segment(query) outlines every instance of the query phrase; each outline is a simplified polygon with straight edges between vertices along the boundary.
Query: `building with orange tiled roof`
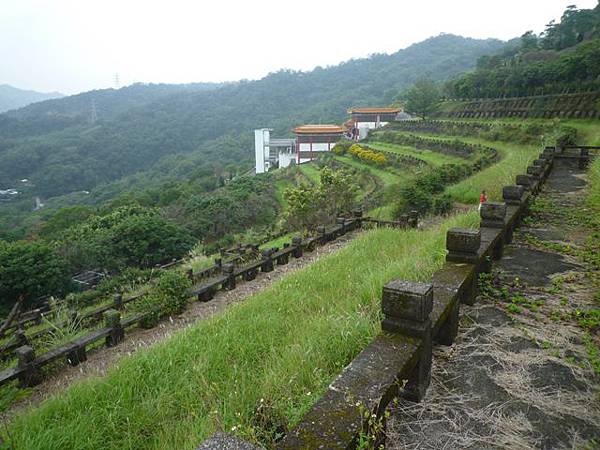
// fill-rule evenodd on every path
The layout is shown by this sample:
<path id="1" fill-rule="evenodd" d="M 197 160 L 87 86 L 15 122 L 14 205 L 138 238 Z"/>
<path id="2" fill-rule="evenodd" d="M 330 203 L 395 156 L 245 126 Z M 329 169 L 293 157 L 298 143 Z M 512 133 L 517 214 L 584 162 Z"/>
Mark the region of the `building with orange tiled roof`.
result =
<path id="1" fill-rule="evenodd" d="M 338 125 L 304 125 L 296 127 L 293 131 L 296 135 L 297 149 L 297 163 L 299 164 L 316 159 L 319 154 L 323 152 L 331 151 L 336 142 L 342 138 L 347 130 L 345 127 Z"/>
<path id="2" fill-rule="evenodd" d="M 359 139 L 364 139 L 370 130 L 379 128 L 396 119 L 396 116 L 401 112 L 401 108 L 377 107 L 362 107 L 360 108 L 351 108 L 348 112 L 351 116 L 351 120 L 356 128 L 358 129 L 358 135 Z"/>

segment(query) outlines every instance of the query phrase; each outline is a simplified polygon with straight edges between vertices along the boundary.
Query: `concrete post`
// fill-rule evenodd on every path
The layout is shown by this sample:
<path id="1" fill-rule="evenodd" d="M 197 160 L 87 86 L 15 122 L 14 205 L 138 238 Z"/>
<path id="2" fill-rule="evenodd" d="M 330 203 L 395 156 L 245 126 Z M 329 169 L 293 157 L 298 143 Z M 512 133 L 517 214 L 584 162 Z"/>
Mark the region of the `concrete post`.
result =
<path id="1" fill-rule="evenodd" d="M 263 261 L 261 265 L 261 271 L 264 272 L 270 272 L 274 270 L 274 266 L 272 258 L 272 254 L 270 250 L 263 250 L 262 253 Z"/>
<path id="2" fill-rule="evenodd" d="M 531 176 L 529 175 L 517 175 L 516 178 L 516 185 L 522 186 L 526 191 L 527 191 L 531 190 L 532 182 Z"/>
<path id="3" fill-rule="evenodd" d="M 20 387 L 25 388 L 34 386 L 40 383 L 41 379 L 41 375 L 35 363 L 35 353 L 32 347 L 28 345 L 18 347 L 15 351 L 18 360 L 17 367 L 23 371 L 19 375 L 19 383 Z"/>
<path id="4" fill-rule="evenodd" d="M 294 248 L 292 254 L 295 258 L 299 258 L 303 256 L 302 238 L 298 236 L 294 236 L 292 239 L 292 245 Z"/>
<path id="5" fill-rule="evenodd" d="M 446 261 L 458 263 L 468 263 L 476 265 L 479 263 L 478 251 L 481 244 L 481 234 L 480 230 L 476 230 L 456 228 L 452 228 L 447 231 L 446 242 L 446 247 L 448 251 L 446 258 Z"/>
<path id="6" fill-rule="evenodd" d="M 118 293 L 114 295 L 114 303 L 113 301 L 114 307 L 115 309 L 120 310 L 123 308 L 123 297 L 121 293 Z"/>
<path id="7" fill-rule="evenodd" d="M 494 228 L 504 228 L 505 224 L 506 212 L 506 204 L 497 202 L 488 202 L 482 203 L 480 212 L 481 220 L 481 227 Z"/>
<path id="8" fill-rule="evenodd" d="M 525 191 L 524 187 L 520 185 L 516 185 L 512 186 L 503 186 L 503 199 L 507 205 L 519 206 L 522 204 Z"/>
<path id="9" fill-rule="evenodd" d="M 357 223 L 357 228 L 360 228 L 362 225 L 363 212 L 362 208 L 357 208 L 353 210 L 353 217 L 356 221 Z"/>
<path id="10" fill-rule="evenodd" d="M 417 228 L 418 226 L 418 211 L 413 210 L 411 211 L 410 212 L 408 218 L 408 226 L 411 228 Z"/>
<path id="11" fill-rule="evenodd" d="M 114 309 L 110 309 L 105 311 L 103 315 L 104 319 L 104 324 L 105 328 L 110 328 L 110 334 L 106 338 L 106 346 L 111 347 L 115 346 L 119 343 L 124 339 L 124 331 L 121 324 L 121 316 L 120 312 Z"/>
<path id="12" fill-rule="evenodd" d="M 409 378 L 404 391 L 404 397 L 412 401 L 421 401 L 431 380 L 432 342 L 430 314 L 433 306 L 433 286 L 429 284 L 395 280 L 384 286 L 382 298 L 382 309 L 384 316 L 382 327 L 384 331 L 401 334 L 421 339 L 420 353 L 417 365 Z"/>
<path id="13" fill-rule="evenodd" d="M 222 268 L 224 274 L 227 278 L 227 279 L 224 284 L 223 287 L 228 290 L 234 290 L 236 287 L 235 267 L 234 264 L 230 263 L 225 263 Z"/>

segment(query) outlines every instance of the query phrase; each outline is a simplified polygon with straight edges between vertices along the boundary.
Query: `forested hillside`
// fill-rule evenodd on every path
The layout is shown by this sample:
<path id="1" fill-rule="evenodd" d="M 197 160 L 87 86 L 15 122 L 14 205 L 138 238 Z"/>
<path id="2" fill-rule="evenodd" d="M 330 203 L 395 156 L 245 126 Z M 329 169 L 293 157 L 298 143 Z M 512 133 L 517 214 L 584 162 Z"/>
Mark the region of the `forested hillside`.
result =
<path id="1" fill-rule="evenodd" d="M 44 93 L 28 90 L 19 89 L 9 85 L 3 84 L 5 85 L 0 85 L 0 113 L 10 110 L 24 107 L 35 102 L 39 102 L 50 99 L 63 97 L 63 95 L 57 92 L 48 93 Z"/>
<path id="2" fill-rule="evenodd" d="M 183 165 L 193 165 L 195 170 L 216 165 L 234 164 L 249 167 L 251 143 L 242 136 L 251 136 L 252 128 L 271 125 L 279 133 L 286 133 L 292 125 L 301 122 L 340 121 L 344 116 L 348 107 L 353 105 L 386 104 L 392 101 L 399 91 L 424 75 L 439 80 L 446 79 L 472 67 L 479 56 L 498 50 L 502 42 L 494 40 L 481 41 L 449 35 L 441 35 L 390 55 L 376 55 L 366 59 L 352 60 L 335 67 L 319 68 L 307 73 L 284 71 L 272 74 L 259 81 L 248 81 L 218 87 L 202 85 L 182 86 L 133 86 L 125 89 L 98 91 L 36 105 L 0 116 L 0 186 L 12 187 L 16 180 L 28 178 L 33 186 L 27 193 L 45 198 L 83 190 L 92 191 L 97 187 L 137 173 L 135 187 L 145 187 L 156 176 L 140 177 L 139 173 L 156 167 L 161 172 L 174 161 L 157 163 L 166 156 L 184 153 L 191 156 L 177 160 Z M 97 120 L 90 124 L 92 99 L 97 112 Z M 170 168 L 175 177 L 189 170 Z"/>
<path id="3" fill-rule="evenodd" d="M 466 98 L 477 98 L 514 97 L 600 89 L 600 4 L 593 9 L 578 10 L 575 6 L 569 6 L 558 23 L 552 21 L 539 36 L 530 31 L 526 33 L 518 40 L 511 41 L 501 52 L 484 56 L 478 60 L 476 70 L 448 83 L 447 90 L 451 97 Z"/>

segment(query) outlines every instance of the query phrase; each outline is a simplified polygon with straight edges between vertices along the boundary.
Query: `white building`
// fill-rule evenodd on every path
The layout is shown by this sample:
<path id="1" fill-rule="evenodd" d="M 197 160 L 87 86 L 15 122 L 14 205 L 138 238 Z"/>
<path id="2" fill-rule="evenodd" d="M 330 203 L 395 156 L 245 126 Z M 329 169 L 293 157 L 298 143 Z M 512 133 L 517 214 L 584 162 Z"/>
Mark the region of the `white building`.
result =
<path id="1" fill-rule="evenodd" d="M 265 128 L 255 130 L 255 170 L 257 174 L 266 172 L 273 168 L 284 168 L 294 163 L 299 164 L 314 160 L 322 152 L 331 151 L 336 142 L 340 140 L 345 132 L 345 128 L 337 125 L 304 125 L 294 128 L 296 138 L 286 139 L 273 139 L 270 135 L 271 129 Z"/>

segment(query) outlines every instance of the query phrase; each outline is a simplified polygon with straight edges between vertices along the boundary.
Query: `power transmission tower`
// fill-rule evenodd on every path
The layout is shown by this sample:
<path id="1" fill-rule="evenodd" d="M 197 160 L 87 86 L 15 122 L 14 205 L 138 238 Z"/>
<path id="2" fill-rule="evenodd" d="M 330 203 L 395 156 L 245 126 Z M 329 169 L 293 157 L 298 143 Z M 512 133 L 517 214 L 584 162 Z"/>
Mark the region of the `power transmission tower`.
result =
<path id="1" fill-rule="evenodd" d="M 119 73 L 115 73 L 114 81 L 115 87 L 115 89 L 119 89 L 120 87 Z"/>
<path id="2" fill-rule="evenodd" d="M 91 104 L 90 119 L 90 123 L 94 125 L 97 120 L 98 116 L 97 115 L 97 111 L 96 106 L 95 99 L 92 99 Z"/>

